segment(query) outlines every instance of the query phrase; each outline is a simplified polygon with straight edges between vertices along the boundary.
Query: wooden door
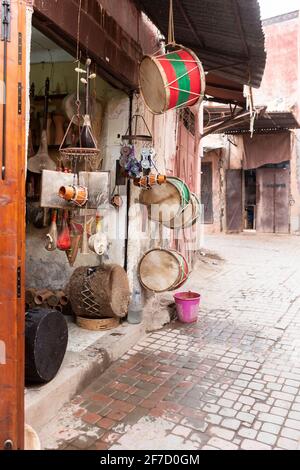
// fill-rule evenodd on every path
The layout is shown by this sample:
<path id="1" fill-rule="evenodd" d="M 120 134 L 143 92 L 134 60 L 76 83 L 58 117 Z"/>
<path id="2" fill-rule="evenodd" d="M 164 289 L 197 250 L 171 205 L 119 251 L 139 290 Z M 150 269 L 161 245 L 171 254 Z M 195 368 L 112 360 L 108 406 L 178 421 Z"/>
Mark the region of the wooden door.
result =
<path id="1" fill-rule="evenodd" d="M 272 233 L 275 231 L 274 222 L 275 207 L 274 206 L 274 196 L 275 174 L 273 168 L 262 168 L 257 170 L 257 174 L 256 178 L 257 186 L 257 196 L 256 200 L 257 204 L 256 215 L 256 228 L 258 232 L 267 233 Z"/>
<path id="2" fill-rule="evenodd" d="M 226 173 L 226 225 L 228 233 L 237 233 L 242 231 L 242 227 L 243 219 L 242 215 L 243 213 L 242 190 L 242 170 L 227 170 Z"/>
<path id="3" fill-rule="evenodd" d="M 201 167 L 201 202 L 203 206 L 204 216 L 204 224 L 213 224 L 213 189 L 212 187 L 213 183 L 212 166 L 212 162 L 202 162 Z"/>
<path id="4" fill-rule="evenodd" d="M 274 193 L 275 202 L 274 207 L 275 205 L 275 223 L 274 221 L 275 229 L 275 233 L 289 233 L 290 229 L 289 223 L 290 217 L 289 193 L 290 185 L 290 171 L 287 169 L 275 169 L 275 195 Z"/>
<path id="5" fill-rule="evenodd" d="M 257 170 L 257 200 L 256 227 L 258 232 L 267 233 L 289 233 L 289 183 L 290 175 L 288 170 L 286 170 L 275 168 L 261 168 Z"/>
<path id="6" fill-rule="evenodd" d="M 26 2 L 21 0 L 5 2 L 10 5 L 9 27 L 7 36 L 0 41 L 0 75 L 1 85 L 0 120 L 0 309 L 1 313 L 0 318 L 0 449 L 19 449 L 23 447 L 24 433 L 24 280 L 25 226 L 25 138 L 26 74 Z M 2 6 L 2 20 L 5 13 Z"/>

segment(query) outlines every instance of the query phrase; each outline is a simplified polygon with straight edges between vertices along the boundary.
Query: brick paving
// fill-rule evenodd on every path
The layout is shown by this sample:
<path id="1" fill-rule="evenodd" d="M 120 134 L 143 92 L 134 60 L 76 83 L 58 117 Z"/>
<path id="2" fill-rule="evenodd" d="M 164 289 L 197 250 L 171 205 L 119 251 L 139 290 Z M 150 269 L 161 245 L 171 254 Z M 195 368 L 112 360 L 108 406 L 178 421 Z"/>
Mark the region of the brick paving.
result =
<path id="1" fill-rule="evenodd" d="M 149 335 L 112 366 L 62 410 L 55 420 L 43 433 L 47 438 L 43 440 L 45 448 L 75 449 L 201 449 L 205 450 L 272 449 L 300 449 L 300 275 L 299 267 L 300 237 L 245 235 L 236 236 L 210 236 L 206 241 L 207 247 L 218 252 L 225 260 L 217 269 L 203 269 L 213 262 L 209 257 L 204 258 L 186 286 L 202 293 L 202 300 L 198 322 L 191 325 L 173 323 L 161 330 Z"/>

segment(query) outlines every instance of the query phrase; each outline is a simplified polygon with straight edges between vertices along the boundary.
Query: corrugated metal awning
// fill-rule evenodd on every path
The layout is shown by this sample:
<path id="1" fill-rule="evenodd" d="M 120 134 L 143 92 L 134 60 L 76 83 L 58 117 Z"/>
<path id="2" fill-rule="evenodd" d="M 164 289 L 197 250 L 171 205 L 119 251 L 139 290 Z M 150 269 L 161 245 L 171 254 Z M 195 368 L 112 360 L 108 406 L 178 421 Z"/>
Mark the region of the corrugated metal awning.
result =
<path id="1" fill-rule="evenodd" d="M 206 107 L 204 111 L 204 135 L 224 133 L 227 134 L 241 134 L 250 132 L 250 111 L 238 110 L 233 113 L 232 110 L 227 107 Z M 254 123 L 254 133 L 273 133 L 286 131 L 300 128 L 300 124 L 292 111 L 267 111 L 265 106 L 256 110 L 257 114 Z"/>
<path id="2" fill-rule="evenodd" d="M 268 133 L 281 132 L 289 130 L 296 129 L 300 128 L 300 125 L 295 116 L 292 112 L 286 111 L 284 112 L 266 112 L 255 119 L 254 128 L 254 133 Z M 237 124 L 224 132 L 227 134 L 236 134 L 249 133 L 249 118 L 242 123 Z"/>
<path id="3" fill-rule="evenodd" d="M 259 88 L 264 71 L 266 59 L 266 53 L 264 47 L 264 36 L 260 16 L 260 8 L 257 0 L 173 0 L 175 35 L 176 42 L 194 50 L 202 62 L 206 72 L 212 71 L 219 75 L 242 85 L 248 84 Z M 162 33 L 167 37 L 169 12 L 169 0 L 135 0 L 135 2 L 157 26 Z"/>

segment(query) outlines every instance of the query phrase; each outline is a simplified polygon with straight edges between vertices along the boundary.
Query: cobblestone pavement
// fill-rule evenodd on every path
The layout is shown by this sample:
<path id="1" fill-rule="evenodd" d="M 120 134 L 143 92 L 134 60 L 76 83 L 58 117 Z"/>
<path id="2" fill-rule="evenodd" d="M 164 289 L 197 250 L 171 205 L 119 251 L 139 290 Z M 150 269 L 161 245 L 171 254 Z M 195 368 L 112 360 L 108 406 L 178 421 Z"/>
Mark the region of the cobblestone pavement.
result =
<path id="1" fill-rule="evenodd" d="M 190 325 L 174 323 L 155 333 L 149 335 L 120 360 L 115 363 L 80 395 L 64 408 L 46 432 L 47 436 L 45 447 L 67 449 L 224 449 L 300 449 L 300 272 L 299 267 L 300 237 L 276 236 L 262 236 L 245 234 L 237 236 L 212 236 L 206 239 L 206 246 L 218 252 L 227 261 L 217 270 L 196 270 L 187 286 L 201 292 L 202 300 L 198 323 Z"/>

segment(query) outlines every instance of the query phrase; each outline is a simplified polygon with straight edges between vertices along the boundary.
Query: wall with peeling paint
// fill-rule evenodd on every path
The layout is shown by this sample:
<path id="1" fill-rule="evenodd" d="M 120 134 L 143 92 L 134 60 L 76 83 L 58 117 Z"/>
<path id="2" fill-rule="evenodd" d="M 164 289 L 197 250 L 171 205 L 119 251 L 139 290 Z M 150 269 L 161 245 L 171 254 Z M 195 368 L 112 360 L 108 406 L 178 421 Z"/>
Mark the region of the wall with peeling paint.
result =
<path id="1" fill-rule="evenodd" d="M 49 228 L 37 229 L 31 224 L 27 225 L 26 258 L 26 283 L 27 287 L 61 289 L 66 285 L 74 269 L 80 266 L 90 266 L 97 265 L 101 262 L 110 262 L 124 265 L 124 251 L 126 228 L 126 186 L 117 188 L 123 199 L 123 205 L 118 211 L 110 204 L 104 212 L 103 229 L 108 232 L 109 242 L 108 253 L 101 258 L 91 252 L 87 255 L 78 254 L 74 267 L 70 267 L 65 253 L 58 250 L 49 253 L 44 247 L 45 237 Z M 100 134 L 95 136 L 100 144 L 100 151 L 102 159 L 102 170 L 110 172 L 110 189 L 114 190 L 116 161 L 120 154 L 120 135 L 124 133 L 128 125 L 129 111 L 129 99 L 123 92 L 113 88 L 98 76 L 96 82 L 96 94 L 102 105 L 103 113 L 101 126 L 98 127 Z M 51 91 L 57 91 L 71 93 L 76 89 L 76 75 L 74 71 L 74 63 L 54 64 L 43 63 L 45 64 L 36 64 L 31 67 L 31 76 L 30 81 L 35 83 L 36 92 L 42 93 L 45 76 L 52 76 L 53 87 Z"/>

